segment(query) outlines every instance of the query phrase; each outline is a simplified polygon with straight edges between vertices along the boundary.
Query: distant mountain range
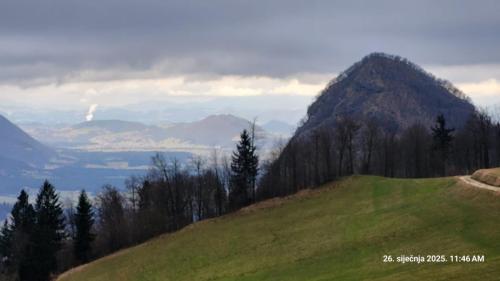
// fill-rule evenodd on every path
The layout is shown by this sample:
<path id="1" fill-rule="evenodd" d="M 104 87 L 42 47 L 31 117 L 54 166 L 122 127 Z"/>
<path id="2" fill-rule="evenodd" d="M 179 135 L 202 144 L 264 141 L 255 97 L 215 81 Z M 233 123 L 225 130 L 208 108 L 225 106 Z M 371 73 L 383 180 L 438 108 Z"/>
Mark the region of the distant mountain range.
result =
<path id="1" fill-rule="evenodd" d="M 142 175 L 146 173 L 151 157 L 158 151 L 163 152 L 168 159 L 176 159 L 183 163 L 187 164 L 193 153 L 209 153 L 216 147 L 226 152 L 233 150 L 242 130 L 251 128 L 251 121 L 228 114 L 224 115 L 212 115 L 198 121 L 179 123 L 163 122 L 156 125 L 149 125 L 138 122 L 115 120 L 97 120 L 71 125 L 58 124 L 50 126 L 43 124 L 31 123 L 22 125 L 24 131 L 0 115 L 0 190 L 0 202 L 13 201 L 21 188 L 35 190 L 47 178 L 61 190 L 70 192 L 84 188 L 88 191 L 95 192 L 104 184 L 108 183 L 120 187 L 128 176 L 137 174 Z M 260 126 L 256 126 L 256 134 L 260 151 L 264 153 L 269 145 L 274 144 L 274 138 L 282 135 L 278 133 L 269 133 Z M 276 128 L 281 126 L 286 128 L 286 124 L 275 123 Z"/>
<path id="2" fill-rule="evenodd" d="M 435 77 L 418 66 L 400 57 L 379 53 L 375 53 L 367 56 L 331 81 L 323 91 L 309 107 L 306 120 L 297 131 L 297 135 L 303 135 L 323 126 L 328 127 L 333 127 L 338 117 L 345 116 L 351 117 L 359 121 L 370 120 L 377 121 L 385 130 L 397 132 L 416 123 L 429 127 L 433 124 L 438 114 L 443 114 L 451 126 L 458 127 L 462 126 L 470 115 L 475 109 L 467 97 L 450 83 Z"/>
<path id="3" fill-rule="evenodd" d="M 144 174 L 150 162 L 150 157 L 155 153 L 151 151 L 137 152 L 124 151 L 120 152 L 91 152 L 68 149 L 54 149 L 36 140 L 4 117 L 0 115 L 0 208 L 2 202 L 13 202 L 20 189 L 23 188 L 35 193 L 43 180 L 48 179 L 57 186 L 60 191 L 78 190 L 83 188 L 91 192 L 95 192 L 104 184 L 108 183 L 120 187 L 128 176 L 135 174 Z M 130 129 L 139 130 L 148 126 L 133 123 L 116 121 L 97 121 L 74 126 L 73 135 L 67 137 L 85 140 L 81 135 L 90 134 L 99 135 L 99 132 L 105 132 L 112 131 L 116 133 L 122 133 Z M 184 164 L 192 154 L 185 152 L 163 152 L 169 159 L 175 158 Z M 56 128 L 48 129 L 40 125 L 39 133 L 50 137 Z M 60 129 L 59 134 L 70 133 L 73 131 Z"/>
<path id="4" fill-rule="evenodd" d="M 231 115 L 211 115 L 196 122 L 170 123 L 163 123 L 156 125 L 147 125 L 142 123 L 117 120 L 96 120 L 73 125 L 52 127 L 41 124 L 26 124 L 22 126 L 36 138 L 55 147 L 69 148 L 96 151 L 126 151 L 169 150 L 190 151 L 215 147 L 232 149 L 242 130 L 250 128 L 251 124 L 248 120 Z M 276 135 L 285 135 L 287 130 L 287 123 L 274 122 L 270 124 L 276 132 L 269 132 L 260 126 L 256 126 L 257 137 L 261 140 L 272 138 Z M 292 131 L 287 131 L 289 136 Z"/>
<path id="5" fill-rule="evenodd" d="M 243 129 L 249 129 L 252 124 L 248 120 L 231 115 L 211 115 L 199 121 L 186 123 L 175 124 L 165 129 L 165 136 L 168 138 L 172 138 L 187 141 L 187 142 L 200 145 L 228 147 L 233 148 L 235 143 L 239 138 L 239 136 Z M 266 133 L 260 126 L 256 126 L 256 134 L 261 137 L 265 137 Z"/>

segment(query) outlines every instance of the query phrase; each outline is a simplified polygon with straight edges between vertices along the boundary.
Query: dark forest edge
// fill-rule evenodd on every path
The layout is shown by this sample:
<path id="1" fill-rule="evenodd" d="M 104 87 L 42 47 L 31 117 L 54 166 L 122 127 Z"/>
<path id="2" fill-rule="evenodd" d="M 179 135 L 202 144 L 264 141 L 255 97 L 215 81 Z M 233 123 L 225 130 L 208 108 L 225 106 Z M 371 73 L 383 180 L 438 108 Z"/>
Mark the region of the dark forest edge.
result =
<path id="1" fill-rule="evenodd" d="M 83 190 L 80 195 L 77 207 L 64 211 L 54 187 L 47 180 L 41 187 L 34 205 L 30 204 L 27 193 L 22 190 L 12 210 L 10 219 L 5 221 L 0 238 L 0 248 L 3 275 L 13 280 L 49 280 L 55 274 L 104 256 L 126 247 L 138 244 L 163 233 L 173 232 L 197 221 L 220 216 L 237 210 L 252 203 L 274 197 L 292 194 L 302 189 L 314 187 L 341 177 L 357 173 L 406 178 L 447 176 L 469 174 L 475 170 L 500 165 L 500 124 L 483 111 L 479 111 L 471 116 L 463 128 L 448 128 L 444 116 L 437 116 L 435 125 L 430 128 L 416 124 L 400 132 L 388 132 L 375 122 L 339 117 L 334 127 L 316 129 L 309 137 L 293 138 L 284 146 L 276 148 L 272 158 L 260 164 L 254 142 L 253 130 L 243 131 L 238 144 L 230 160 L 215 154 L 209 159 L 196 158 L 190 167 L 182 167 L 175 159 L 168 161 L 160 154 L 153 156 L 149 173 L 141 177 L 131 177 L 126 181 L 127 191 L 121 192 L 113 186 L 105 185 L 92 204 Z"/>
<path id="2" fill-rule="evenodd" d="M 449 128 L 443 115 L 437 116 L 435 124 L 430 128 L 417 123 L 399 132 L 387 130 L 372 120 L 361 121 L 346 117 L 338 117 L 333 129 L 325 127 L 314 130 L 307 137 L 293 138 L 279 152 L 274 160 L 264 164 L 262 168 L 264 172 L 259 185 L 259 198 L 268 198 L 290 194 L 304 188 L 313 187 L 353 173 L 376 175 L 388 177 L 413 178 L 438 177 L 470 174 L 478 169 L 500 166 L 500 123 L 493 120 L 486 111 L 480 110 L 471 115 L 463 128 Z"/>

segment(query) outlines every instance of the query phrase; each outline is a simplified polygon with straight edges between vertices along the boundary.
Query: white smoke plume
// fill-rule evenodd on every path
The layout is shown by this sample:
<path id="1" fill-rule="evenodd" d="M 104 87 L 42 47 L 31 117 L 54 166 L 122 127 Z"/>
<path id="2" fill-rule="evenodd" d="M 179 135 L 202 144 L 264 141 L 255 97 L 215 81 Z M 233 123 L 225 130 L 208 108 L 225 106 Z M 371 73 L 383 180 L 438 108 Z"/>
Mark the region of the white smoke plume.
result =
<path id="1" fill-rule="evenodd" d="M 94 113 L 96 110 L 98 106 L 98 104 L 93 104 L 89 107 L 86 117 L 86 121 L 92 121 L 93 117 L 94 117 Z"/>

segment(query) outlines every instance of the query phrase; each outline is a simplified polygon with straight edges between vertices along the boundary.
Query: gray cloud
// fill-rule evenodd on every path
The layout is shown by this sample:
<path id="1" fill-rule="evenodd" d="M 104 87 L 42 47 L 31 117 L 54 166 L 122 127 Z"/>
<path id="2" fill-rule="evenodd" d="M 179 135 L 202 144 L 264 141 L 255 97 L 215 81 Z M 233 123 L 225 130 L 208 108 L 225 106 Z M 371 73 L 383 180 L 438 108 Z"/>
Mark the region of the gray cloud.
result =
<path id="1" fill-rule="evenodd" d="M 266 75 L 280 77 L 302 73 L 331 73 L 340 71 L 370 52 L 381 51 L 401 55 L 420 64 L 445 65 L 500 63 L 500 35 L 500 4 L 496 1 L 301 1 L 286 0 L 266 1 L 219 0 L 205 1 L 170 1 L 90 0 L 86 1 L 54 0 L 37 1 L 7 0 L 0 3 L 0 80 L 4 83 L 43 83 L 68 79 L 105 79 L 145 75 L 149 76 L 174 74 L 189 75 Z"/>

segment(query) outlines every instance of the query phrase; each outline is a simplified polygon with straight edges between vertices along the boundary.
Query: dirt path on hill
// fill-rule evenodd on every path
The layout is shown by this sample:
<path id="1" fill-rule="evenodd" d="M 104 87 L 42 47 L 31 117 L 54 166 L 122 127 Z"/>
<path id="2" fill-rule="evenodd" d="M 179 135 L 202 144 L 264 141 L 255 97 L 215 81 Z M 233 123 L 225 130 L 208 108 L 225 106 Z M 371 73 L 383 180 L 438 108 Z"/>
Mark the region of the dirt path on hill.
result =
<path id="1" fill-rule="evenodd" d="M 476 187 L 493 191 L 498 192 L 500 192 L 500 187 L 497 187 L 480 182 L 475 180 L 470 177 L 472 176 L 460 176 L 459 179 L 467 184 Z"/>

